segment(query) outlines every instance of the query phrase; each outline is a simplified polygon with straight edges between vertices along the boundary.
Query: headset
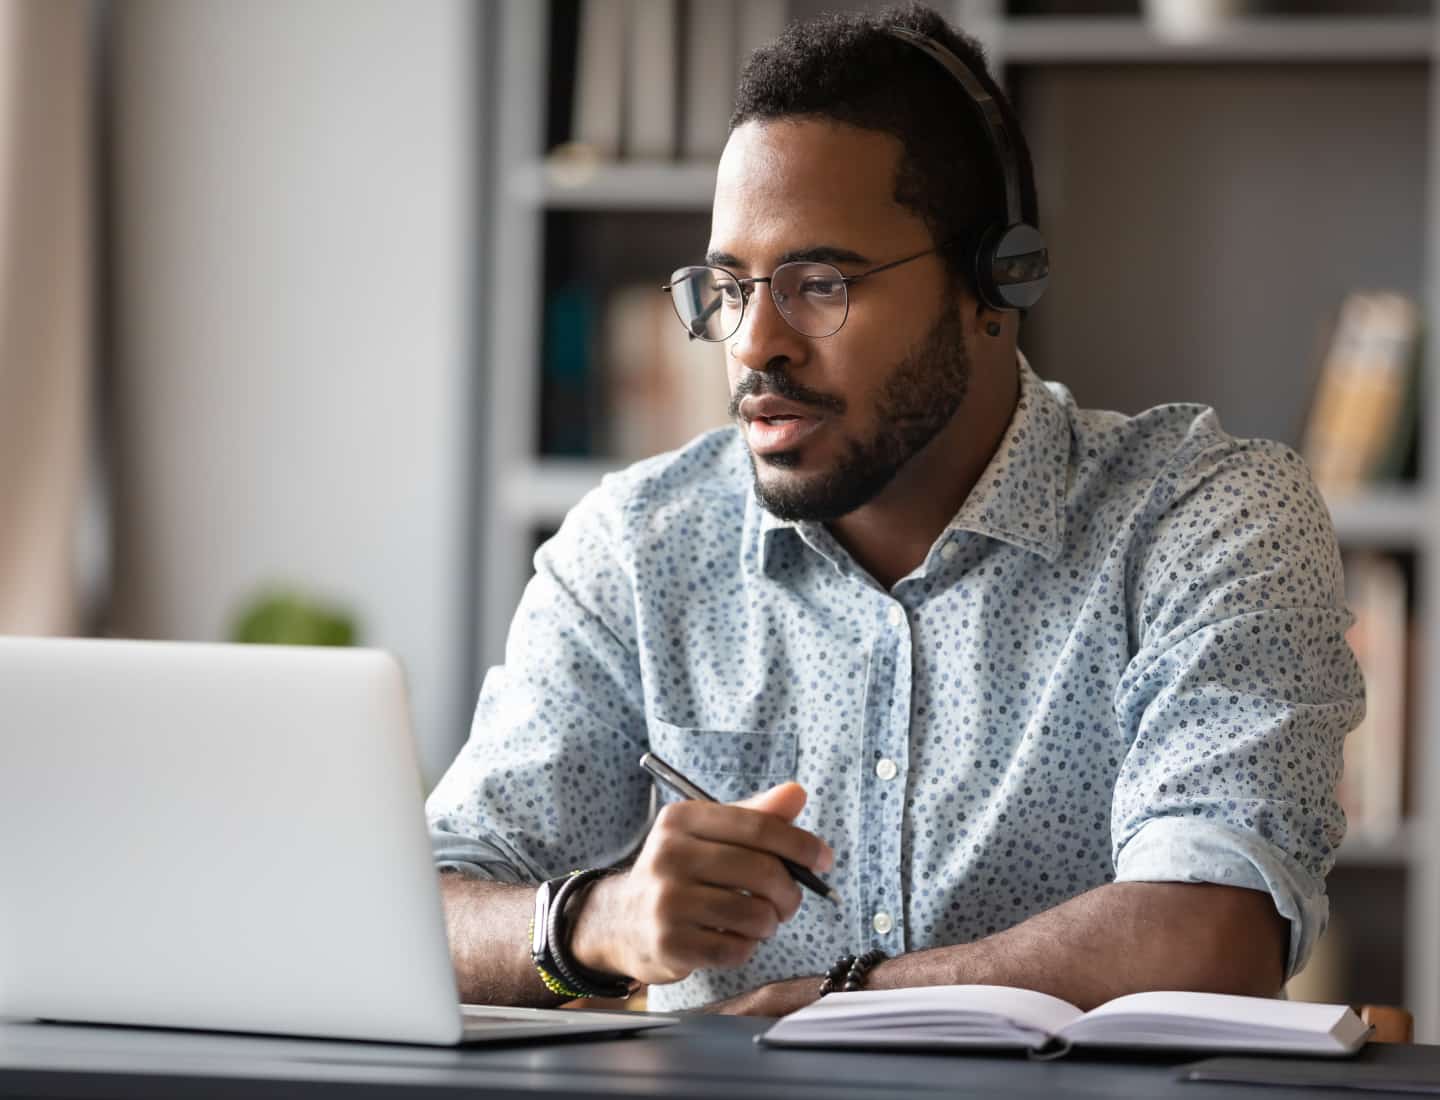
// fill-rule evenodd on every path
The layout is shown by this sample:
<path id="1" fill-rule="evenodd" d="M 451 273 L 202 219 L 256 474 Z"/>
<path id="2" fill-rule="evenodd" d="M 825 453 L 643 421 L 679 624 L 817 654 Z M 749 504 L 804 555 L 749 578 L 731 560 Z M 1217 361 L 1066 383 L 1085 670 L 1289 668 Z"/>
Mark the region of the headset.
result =
<path id="1" fill-rule="evenodd" d="M 888 34 L 913 46 L 940 64 L 965 90 L 967 100 L 975 107 L 1003 175 L 1006 208 L 1004 224 L 990 225 L 982 232 L 974 253 L 974 281 L 981 301 L 996 311 L 1027 310 L 1039 301 L 1049 281 L 1048 249 L 1039 230 L 1023 221 L 1019 174 L 1015 144 L 998 105 L 971 68 L 963 60 L 933 38 L 905 27 L 888 27 Z"/>

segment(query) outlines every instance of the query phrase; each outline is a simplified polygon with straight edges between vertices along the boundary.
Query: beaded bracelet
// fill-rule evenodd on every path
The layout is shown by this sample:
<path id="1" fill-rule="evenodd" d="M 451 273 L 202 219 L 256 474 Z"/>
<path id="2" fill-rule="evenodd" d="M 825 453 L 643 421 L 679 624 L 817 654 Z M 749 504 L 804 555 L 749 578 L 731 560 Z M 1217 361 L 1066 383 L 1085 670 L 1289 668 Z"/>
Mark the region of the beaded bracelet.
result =
<path id="1" fill-rule="evenodd" d="M 612 872 L 609 868 L 573 872 L 559 880 L 552 880 L 552 885 L 558 883 L 546 916 L 543 959 L 535 961 L 543 981 L 548 972 L 568 989 L 576 991 L 576 996 L 624 999 L 629 997 L 638 987 L 638 983 L 629 978 L 595 973 L 586 969 L 568 953 L 571 928 L 565 910 L 571 899 L 587 890 L 600 878 Z M 552 991 L 561 992 L 551 985 Z"/>
<path id="2" fill-rule="evenodd" d="M 555 975 L 541 963 L 537 962 L 533 965 L 546 988 L 555 994 L 573 1000 L 586 996 L 582 992 L 569 986 L 560 978 Z M 529 923 L 529 937 L 533 939 L 535 924 L 533 916 Z"/>
<path id="3" fill-rule="evenodd" d="M 863 989 L 869 973 L 879 962 L 888 958 L 886 953 L 878 949 L 873 949 L 860 956 L 842 955 L 827 973 L 820 987 L 819 996 L 823 997 L 834 992 L 853 992 Z"/>

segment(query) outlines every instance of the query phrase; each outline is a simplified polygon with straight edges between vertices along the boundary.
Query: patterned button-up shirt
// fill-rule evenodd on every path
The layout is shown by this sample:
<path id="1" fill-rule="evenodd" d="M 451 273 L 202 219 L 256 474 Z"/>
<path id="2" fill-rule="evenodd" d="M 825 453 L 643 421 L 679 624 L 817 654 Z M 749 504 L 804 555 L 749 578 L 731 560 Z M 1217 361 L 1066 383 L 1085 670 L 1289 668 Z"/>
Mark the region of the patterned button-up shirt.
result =
<path id="1" fill-rule="evenodd" d="M 436 864 L 498 880 L 529 883 L 617 859 L 643 838 L 652 806 L 650 782 L 636 761 L 649 748 L 726 801 L 795 778 L 810 794 L 798 823 L 829 841 L 837 856 L 829 881 L 845 899 L 841 909 L 813 896 L 740 970 L 703 970 L 649 994 L 654 1009 L 689 1008 L 778 979 L 824 972 L 838 955 L 878 947 L 890 953 L 975 941 L 1109 881 L 1213 882 L 1266 891 L 1290 925 L 1289 972 L 1301 966 L 1328 918 L 1324 882 L 1345 829 L 1334 795 L 1344 735 L 1363 714 L 1363 682 L 1342 635 L 1349 623 L 1333 526 L 1301 460 L 1279 443 L 1230 438 L 1209 408 L 1172 404 L 1132 417 L 1077 408 L 1065 388 L 1039 381 L 1022 358 L 1020 403 L 989 466 L 919 566 L 887 590 L 861 569 L 821 524 L 780 522 L 757 504 L 743 440 L 730 428 L 606 478 L 541 549 L 509 635 L 505 663 L 486 676 L 469 740 L 427 804 Z"/>

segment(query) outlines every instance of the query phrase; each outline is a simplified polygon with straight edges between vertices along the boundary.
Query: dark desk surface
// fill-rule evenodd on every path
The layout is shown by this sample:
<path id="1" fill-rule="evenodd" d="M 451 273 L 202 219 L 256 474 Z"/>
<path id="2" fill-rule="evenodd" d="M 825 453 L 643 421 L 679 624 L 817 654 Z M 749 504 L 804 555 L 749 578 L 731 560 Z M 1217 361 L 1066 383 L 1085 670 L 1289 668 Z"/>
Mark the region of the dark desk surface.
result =
<path id="1" fill-rule="evenodd" d="M 1076 1055 L 1056 1062 L 1030 1062 L 1019 1056 L 873 1053 L 766 1049 L 751 1041 L 768 1021 L 696 1016 L 663 1031 L 621 1038 L 540 1045 L 454 1049 L 0 1021 L 0 1096 L 102 1098 L 206 1096 L 225 1100 L 282 1094 L 289 1097 L 381 1096 L 389 1100 L 463 1091 L 497 1098 L 574 1097 L 782 1097 L 786 1100 L 919 1096 L 1181 1098 L 1188 1100 L 1273 1100 L 1316 1093 L 1291 1089 L 1179 1082 L 1176 1068 L 1199 1059 L 1194 1055 L 1135 1060 Z M 1370 1047 L 1360 1057 L 1381 1062 L 1440 1064 L 1440 1047 Z"/>

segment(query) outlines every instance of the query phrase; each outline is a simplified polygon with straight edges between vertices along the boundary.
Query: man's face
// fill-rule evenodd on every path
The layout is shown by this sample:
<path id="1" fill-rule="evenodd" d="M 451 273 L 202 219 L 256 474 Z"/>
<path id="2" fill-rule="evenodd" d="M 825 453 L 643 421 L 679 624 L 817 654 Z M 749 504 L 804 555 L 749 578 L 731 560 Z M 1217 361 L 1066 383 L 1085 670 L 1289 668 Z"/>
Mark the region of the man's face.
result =
<path id="1" fill-rule="evenodd" d="M 731 408 L 749 447 L 758 498 L 768 510 L 784 519 L 834 520 L 873 500 L 948 422 L 963 403 L 969 379 L 962 300 L 938 256 L 928 255 L 850 286 L 849 314 L 841 330 L 828 337 L 812 339 L 794 330 L 778 312 L 765 284 L 755 287 L 739 330 L 726 342 Z M 893 200 L 900 143 L 888 135 L 821 120 L 749 122 L 734 130 L 722 156 L 717 183 L 708 262 L 745 277 L 768 277 L 777 265 L 795 258 L 828 262 L 849 276 L 934 246 L 923 220 Z"/>

